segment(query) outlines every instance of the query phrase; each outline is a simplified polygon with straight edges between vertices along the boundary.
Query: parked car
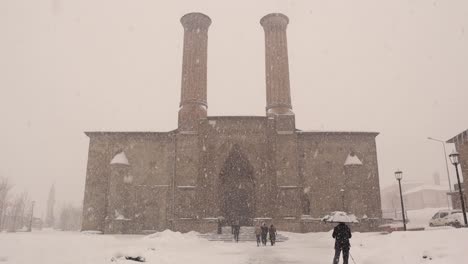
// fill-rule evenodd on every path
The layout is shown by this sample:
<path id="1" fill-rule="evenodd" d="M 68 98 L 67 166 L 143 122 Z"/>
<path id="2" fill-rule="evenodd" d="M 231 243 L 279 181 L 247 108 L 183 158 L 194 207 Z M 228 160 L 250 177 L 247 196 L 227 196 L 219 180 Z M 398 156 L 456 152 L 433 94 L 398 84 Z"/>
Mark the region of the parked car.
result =
<path id="1" fill-rule="evenodd" d="M 464 224 L 464 220 L 462 211 L 457 213 L 454 213 L 445 217 L 446 219 L 446 224 L 454 227 L 459 228 L 463 226 Z M 468 219 L 468 212 L 467 214 L 466 213 Z"/>
<path id="2" fill-rule="evenodd" d="M 440 210 L 433 216 L 429 222 L 429 226 L 433 227 L 436 226 L 444 226 L 449 225 L 450 220 L 446 217 L 453 215 L 454 214 L 460 213 L 460 215 L 462 211 L 460 210 Z"/>

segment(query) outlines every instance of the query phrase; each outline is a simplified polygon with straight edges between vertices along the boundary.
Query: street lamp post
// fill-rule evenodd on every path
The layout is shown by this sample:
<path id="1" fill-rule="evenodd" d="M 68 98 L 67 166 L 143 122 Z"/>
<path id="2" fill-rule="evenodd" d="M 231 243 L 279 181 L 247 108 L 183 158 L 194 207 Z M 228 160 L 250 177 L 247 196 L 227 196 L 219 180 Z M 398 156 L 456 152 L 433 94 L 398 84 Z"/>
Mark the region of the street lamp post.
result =
<path id="1" fill-rule="evenodd" d="M 402 173 L 403 172 L 399 170 L 395 172 L 395 177 L 398 181 L 399 187 L 400 197 L 401 203 L 402 215 L 404 231 L 406 231 L 406 224 L 405 213 L 403 199 L 401 185 Z"/>
<path id="2" fill-rule="evenodd" d="M 345 211 L 345 207 L 344 196 L 344 192 L 345 190 L 344 189 L 340 189 L 342 202 L 342 211 Z"/>
<path id="3" fill-rule="evenodd" d="M 468 226 L 465 208 L 465 205 L 464 200 L 462 187 L 460 181 L 458 169 L 459 159 L 459 153 L 458 153 L 454 150 L 449 156 L 450 159 L 452 164 L 454 165 L 456 170 L 457 180 L 460 197 L 461 205 L 463 214 L 464 222 L 465 226 Z"/>
<path id="4" fill-rule="evenodd" d="M 452 192 L 452 188 L 450 177 L 448 164 L 447 159 L 446 149 L 445 146 L 445 142 L 441 140 L 430 137 L 427 138 L 430 140 L 431 140 L 439 142 L 442 144 L 444 152 L 444 157 L 446 168 L 448 181 L 449 187 L 449 191 L 450 193 Z M 450 208 L 450 199 L 448 195 L 447 197 L 448 204 L 449 210 Z"/>

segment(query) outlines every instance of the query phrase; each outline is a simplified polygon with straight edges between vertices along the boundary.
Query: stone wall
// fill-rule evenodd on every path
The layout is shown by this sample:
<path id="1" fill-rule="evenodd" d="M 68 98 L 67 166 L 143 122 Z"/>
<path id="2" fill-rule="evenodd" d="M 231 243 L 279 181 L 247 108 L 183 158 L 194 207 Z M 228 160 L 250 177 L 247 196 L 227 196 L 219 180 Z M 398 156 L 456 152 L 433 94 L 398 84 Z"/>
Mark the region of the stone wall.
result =
<path id="1" fill-rule="evenodd" d="M 468 211 L 468 206 L 467 195 L 466 193 L 468 189 L 468 141 L 466 138 L 459 135 L 455 141 L 454 139 L 455 146 L 458 153 L 460 154 L 459 159 L 460 164 L 458 168 L 459 175 L 461 183 L 462 187 L 465 205 L 465 207 Z M 455 190 L 450 194 L 453 208 L 457 209 L 461 209 L 460 195 L 458 190 Z M 456 173 L 453 178 L 455 179 L 453 184 L 455 185 L 457 184 Z"/>
<path id="2" fill-rule="evenodd" d="M 376 133 L 322 132 L 292 132 L 276 130 L 276 119 L 264 117 L 211 117 L 200 120 L 198 132 L 138 133 L 127 132 L 111 133 L 89 133 L 90 145 L 84 205 L 83 230 L 99 230 L 108 233 L 137 233 L 163 230 L 169 228 L 179 231 L 193 230 L 204 231 L 217 225 L 202 219 L 215 219 L 219 216 L 227 216 L 222 211 L 224 199 L 227 193 L 220 176 L 229 156 L 235 150 L 246 171 L 251 171 L 252 189 L 247 193 L 250 213 L 249 218 L 268 218 L 285 230 L 301 232 L 325 229 L 321 224 L 301 222 L 301 214 L 309 214 L 315 217 L 321 217 L 333 211 L 343 210 L 342 195 L 344 195 L 344 209 L 361 217 L 377 218 L 381 216 L 379 184 L 375 140 Z M 112 158 L 122 151 L 128 159 L 128 166 L 119 167 L 109 165 Z M 344 165 L 350 155 L 357 157 L 362 164 Z M 130 183 L 122 184 L 123 179 L 131 179 Z M 239 182 L 239 188 L 246 188 L 245 183 Z"/>
<path id="3" fill-rule="evenodd" d="M 200 233 L 212 233 L 216 231 L 217 229 L 218 224 L 217 219 L 178 219 L 178 220 L 174 222 L 174 230 L 185 233 L 187 232 L 194 231 L 194 230 Z"/>
<path id="4" fill-rule="evenodd" d="M 324 222 L 319 219 L 303 220 L 305 219 L 297 220 L 291 220 L 284 219 L 280 220 L 275 220 L 274 223 L 278 231 L 284 231 L 301 233 L 316 232 L 328 232 L 334 228 L 338 224 Z M 353 232 L 376 232 L 384 229 L 378 227 L 384 223 L 381 219 L 360 219 L 359 223 L 352 223 L 348 224 L 352 231 Z"/>
<path id="5" fill-rule="evenodd" d="M 371 217 L 381 217 L 380 192 L 375 139 L 377 133 L 337 132 L 299 132 L 301 175 L 310 205 L 310 214 L 315 217 L 320 217 L 332 211 L 342 210 L 349 211 L 360 217 L 364 216 Z M 349 155 L 354 155 L 361 161 L 363 165 L 351 165 L 345 166 L 345 161 Z M 344 209 L 343 203 L 344 196 Z"/>
<path id="6" fill-rule="evenodd" d="M 468 190 L 468 140 L 464 139 L 466 140 L 463 142 L 459 142 L 456 144 L 456 148 L 460 155 L 459 158 L 460 164 L 459 168 L 460 178 L 463 182 L 462 184 L 464 187 L 464 191 Z M 466 199 L 465 202 L 466 204 Z"/>
<path id="7" fill-rule="evenodd" d="M 87 133 L 90 139 L 85 187 L 83 206 L 83 213 L 82 230 L 89 230 L 104 231 L 104 222 L 107 212 L 107 204 L 108 178 L 110 173 L 109 166 L 105 166 L 110 162 L 112 157 L 109 151 L 109 139 L 104 135 L 99 133 L 94 135 Z"/>
<path id="8" fill-rule="evenodd" d="M 119 206 L 110 193 L 109 189 L 112 185 L 116 192 L 113 197 L 121 195 L 122 187 L 116 185 L 115 181 L 123 181 L 125 176 L 129 181 L 125 187 L 126 197 L 125 201 L 132 210 L 131 214 L 124 216 L 125 219 L 130 219 L 134 225 L 142 229 L 163 230 L 168 228 L 168 201 L 170 197 L 168 191 L 170 187 L 172 178 L 174 159 L 173 137 L 171 133 L 95 132 L 87 132 L 90 140 L 88 163 L 83 210 L 82 230 L 95 230 L 113 232 L 117 232 L 115 227 L 105 226 L 110 224 L 125 225 L 121 223 L 114 223 L 113 219 L 117 218 L 114 207 Z M 128 159 L 129 165 L 124 172 L 120 170 L 115 170 L 115 174 L 110 182 L 112 171 L 110 162 L 114 156 L 123 151 Z M 154 212 L 148 208 L 159 208 Z M 133 228 L 128 231 L 134 233 Z"/>

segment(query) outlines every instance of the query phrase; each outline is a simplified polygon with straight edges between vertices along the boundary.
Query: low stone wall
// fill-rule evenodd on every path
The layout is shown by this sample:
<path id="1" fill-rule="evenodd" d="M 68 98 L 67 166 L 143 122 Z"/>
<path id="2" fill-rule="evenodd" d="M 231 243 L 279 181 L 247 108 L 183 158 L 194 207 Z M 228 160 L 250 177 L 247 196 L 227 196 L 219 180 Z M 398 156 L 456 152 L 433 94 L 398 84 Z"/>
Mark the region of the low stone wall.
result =
<path id="1" fill-rule="evenodd" d="M 352 231 L 357 232 L 376 232 L 384 230 L 380 227 L 380 226 L 388 222 L 383 219 L 378 219 L 370 218 L 368 219 L 362 219 L 358 220 L 360 221 L 359 223 L 355 223 L 351 225 Z"/>
<path id="2" fill-rule="evenodd" d="M 333 229 L 337 225 L 334 223 L 328 223 L 324 222 L 319 219 L 276 219 L 271 221 L 276 227 L 280 231 L 294 232 L 298 233 L 319 232 L 327 232 Z M 385 222 L 381 219 L 359 219 L 360 223 L 356 223 L 348 224 L 353 232 L 377 232 L 383 230 L 378 227 Z"/>
<path id="3" fill-rule="evenodd" d="M 278 231 L 285 231 L 290 232 L 303 233 L 302 231 L 301 222 L 296 219 L 274 219 L 276 220 L 272 221 Z"/>
<path id="4" fill-rule="evenodd" d="M 201 233 L 211 233 L 216 232 L 218 225 L 218 224 L 217 220 L 195 219 L 179 219 L 175 221 L 174 222 L 174 226 L 173 230 L 176 231 L 184 233 L 192 231 L 195 231 Z"/>
<path id="5" fill-rule="evenodd" d="M 134 220 L 124 219 L 121 220 L 115 219 L 111 220 L 106 220 L 104 233 L 107 234 L 135 234 L 139 233 L 140 227 Z"/>
<path id="6" fill-rule="evenodd" d="M 279 232 L 283 231 L 299 233 L 320 232 L 327 232 L 333 229 L 337 225 L 334 223 L 328 223 L 324 222 L 319 219 L 298 219 L 294 218 L 286 219 L 276 219 L 267 218 L 263 219 L 255 219 L 253 224 L 265 222 L 267 226 L 274 224 Z M 190 219 L 178 219 L 174 221 L 172 230 L 184 233 L 194 231 L 201 233 L 215 233 L 218 227 L 218 223 L 217 219 Z M 133 221 L 113 221 L 112 224 L 107 223 L 105 233 L 110 234 L 121 233 L 119 234 L 152 233 L 159 231 L 157 230 L 140 230 L 140 227 Z M 372 232 L 385 231 L 386 228 L 378 227 L 385 223 L 385 219 L 360 219 L 358 223 L 348 224 L 353 232 Z"/>

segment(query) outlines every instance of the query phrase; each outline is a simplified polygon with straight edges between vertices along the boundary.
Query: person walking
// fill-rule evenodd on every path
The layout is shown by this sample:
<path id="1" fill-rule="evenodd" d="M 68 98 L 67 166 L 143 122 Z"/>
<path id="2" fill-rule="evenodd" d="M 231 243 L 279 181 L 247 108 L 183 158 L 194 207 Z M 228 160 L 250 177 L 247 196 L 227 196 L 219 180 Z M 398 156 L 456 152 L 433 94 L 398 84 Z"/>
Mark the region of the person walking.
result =
<path id="1" fill-rule="evenodd" d="M 352 236 L 350 228 L 344 223 L 340 222 L 334 229 L 332 236 L 335 240 L 335 253 L 333 261 L 333 264 L 338 264 L 339 262 L 340 254 L 342 250 L 343 253 L 343 264 L 348 264 L 349 252 L 350 248 L 350 244 L 349 240 Z"/>
<path id="2" fill-rule="evenodd" d="M 218 216 L 217 223 L 217 232 L 218 234 L 222 234 L 222 228 L 224 221 L 224 217 L 220 216 L 219 218 Z"/>
<path id="3" fill-rule="evenodd" d="M 239 220 L 236 220 L 233 226 L 233 233 L 235 242 L 237 243 L 239 240 L 240 229 L 240 225 Z"/>
<path id="4" fill-rule="evenodd" d="M 269 230 L 269 236 L 271 244 L 272 247 L 275 244 L 276 240 L 276 236 L 277 234 L 276 229 L 273 224 L 271 224 Z"/>
<path id="5" fill-rule="evenodd" d="M 265 247 L 266 246 L 267 240 L 268 230 L 269 232 L 268 227 L 265 222 L 263 222 L 261 228 L 261 233 L 262 243 Z"/>
<path id="6" fill-rule="evenodd" d="M 255 226 L 255 234 L 257 242 L 257 247 L 259 246 L 261 242 L 261 238 L 262 230 L 259 223 L 257 222 Z"/>

